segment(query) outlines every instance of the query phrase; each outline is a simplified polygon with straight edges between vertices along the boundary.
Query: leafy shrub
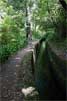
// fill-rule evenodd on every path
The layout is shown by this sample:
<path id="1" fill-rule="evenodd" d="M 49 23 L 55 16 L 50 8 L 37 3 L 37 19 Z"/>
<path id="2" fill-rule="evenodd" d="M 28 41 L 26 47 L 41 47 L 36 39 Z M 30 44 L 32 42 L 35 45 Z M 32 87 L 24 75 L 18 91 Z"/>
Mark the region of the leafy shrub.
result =
<path id="1" fill-rule="evenodd" d="M 27 43 L 25 37 L 25 33 L 22 29 L 21 31 L 22 27 L 20 26 L 19 25 L 21 21 L 22 20 L 18 17 L 19 18 L 15 19 L 11 16 L 8 15 L 3 18 L 5 19 L 3 19 L 1 24 L 0 25 L 0 58 L 1 62 L 6 61 L 4 60 L 8 59 L 9 56 L 18 50 L 22 47 L 26 46 Z M 15 22 L 18 21 L 18 23 Z"/>

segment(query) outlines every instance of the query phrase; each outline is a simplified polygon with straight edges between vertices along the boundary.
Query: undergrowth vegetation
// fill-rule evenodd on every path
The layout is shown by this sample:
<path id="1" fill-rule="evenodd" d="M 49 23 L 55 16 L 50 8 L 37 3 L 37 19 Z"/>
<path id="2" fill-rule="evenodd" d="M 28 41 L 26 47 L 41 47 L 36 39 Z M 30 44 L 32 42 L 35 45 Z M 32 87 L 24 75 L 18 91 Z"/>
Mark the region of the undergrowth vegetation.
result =
<path id="1" fill-rule="evenodd" d="M 3 14 L 3 11 L 1 15 L 0 18 L 1 16 L 0 23 L 0 62 L 3 62 L 7 59 L 9 59 L 7 58 L 21 48 L 25 47 L 27 43 L 26 38 L 24 37 L 26 37 L 24 29 L 23 18 L 22 20 L 23 15 L 21 13 L 15 12 L 13 8 L 12 7 L 11 5 L 12 13 L 13 14 L 8 14 L 7 10 L 6 12 L 5 10 Z M 6 11 L 8 8 L 7 6 L 7 8 Z M 11 12 L 10 9 L 9 11 Z"/>

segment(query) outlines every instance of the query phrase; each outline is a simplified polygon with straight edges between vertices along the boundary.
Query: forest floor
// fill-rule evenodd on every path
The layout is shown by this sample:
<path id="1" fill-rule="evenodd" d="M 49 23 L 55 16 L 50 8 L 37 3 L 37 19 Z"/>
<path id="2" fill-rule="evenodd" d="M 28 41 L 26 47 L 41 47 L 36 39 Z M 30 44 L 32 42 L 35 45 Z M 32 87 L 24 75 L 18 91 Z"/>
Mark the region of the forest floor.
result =
<path id="1" fill-rule="evenodd" d="M 22 49 L 14 55 L 9 58 L 7 62 L 6 60 L 6 63 L 0 65 L 0 90 L 1 88 L 0 95 L 0 101 L 38 101 L 39 99 L 39 95 L 37 91 L 36 90 L 35 85 L 35 81 L 32 69 L 32 62 L 31 64 L 32 53 L 34 49 L 34 47 L 36 43 L 37 42 L 32 42 L 32 44 L 29 44 L 26 48 Z"/>

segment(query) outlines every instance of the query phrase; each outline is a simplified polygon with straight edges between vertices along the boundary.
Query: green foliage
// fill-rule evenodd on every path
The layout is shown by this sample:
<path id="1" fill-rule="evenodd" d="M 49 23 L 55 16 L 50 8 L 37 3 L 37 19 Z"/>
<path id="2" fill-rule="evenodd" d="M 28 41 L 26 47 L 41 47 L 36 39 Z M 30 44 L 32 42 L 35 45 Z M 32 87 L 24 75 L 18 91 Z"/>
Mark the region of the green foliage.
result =
<path id="1" fill-rule="evenodd" d="M 2 18 L 0 20 L 0 62 L 2 62 L 6 60 L 9 56 L 21 48 L 26 46 L 27 42 L 26 41 L 24 27 L 24 17 L 22 13 L 23 12 L 18 11 L 20 12 L 14 10 L 12 6 L 8 4 L 7 0 L 6 1 L 6 2 L 2 0 L 1 0 L 2 2 L 1 8 L 2 7 L 0 10 L 1 10 L 1 14 Z M 4 11 L 3 6 L 5 6 L 5 10 Z"/>
<path id="2" fill-rule="evenodd" d="M 25 25 L 24 27 L 26 20 L 27 22 L 26 12 L 26 8 L 27 10 L 29 6 L 29 10 L 31 21 L 32 27 L 31 27 L 33 39 L 39 39 L 44 35 L 49 34 L 49 38 L 47 39 L 51 39 L 55 37 L 59 39 L 61 38 L 60 35 L 61 37 L 62 35 L 62 39 L 64 35 L 67 22 L 65 21 L 67 21 L 66 14 L 61 5 L 59 2 L 59 0 L 0 0 L 0 59 L 3 58 L 5 59 L 9 55 L 16 51 L 21 47 L 24 47 L 25 46 L 27 42 L 26 43 L 25 32 Z"/>
<path id="3" fill-rule="evenodd" d="M 46 35 L 50 29 L 53 29 L 52 33 L 54 30 L 54 34 L 55 32 L 58 38 L 63 38 L 64 35 L 65 37 L 65 32 L 66 28 L 65 25 L 66 27 L 66 22 L 67 16 L 66 18 L 66 13 L 63 8 L 59 1 L 60 0 L 38 0 L 38 5 L 35 11 L 34 10 L 34 15 L 33 19 L 35 19 L 36 28 L 38 26 L 40 27 L 37 29 L 41 31 L 41 35 L 43 30 L 45 33 L 46 31 Z"/>
<path id="4" fill-rule="evenodd" d="M 10 37 L 10 40 L 6 38 L 9 38 L 4 36 L 3 35 L 4 39 L 2 39 L 2 43 L 0 45 L 0 58 L 1 62 L 8 58 L 10 54 L 11 55 L 12 54 L 21 48 L 26 46 L 27 42 L 26 41 L 25 36 L 20 37 L 22 36 L 13 37 L 15 38 Z M 7 43 L 6 41 L 7 39 Z M 19 33 L 18 32 L 18 34 L 19 34 Z"/>
<path id="5" fill-rule="evenodd" d="M 33 39 L 39 39 L 44 35 L 39 31 L 35 31 L 35 29 L 32 33 L 33 37 L 32 35 Z"/>

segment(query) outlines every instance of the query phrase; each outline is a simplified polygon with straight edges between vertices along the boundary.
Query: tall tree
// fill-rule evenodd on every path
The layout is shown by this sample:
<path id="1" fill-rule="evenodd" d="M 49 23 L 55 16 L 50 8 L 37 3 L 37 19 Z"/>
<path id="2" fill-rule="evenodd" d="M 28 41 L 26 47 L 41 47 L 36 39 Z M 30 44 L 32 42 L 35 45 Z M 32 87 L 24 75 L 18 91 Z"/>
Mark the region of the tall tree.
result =
<path id="1" fill-rule="evenodd" d="M 15 10 L 20 11 L 21 10 L 25 18 L 25 24 L 26 36 L 27 40 L 30 36 L 30 39 L 32 39 L 31 26 L 30 13 L 31 15 L 30 11 L 33 5 L 33 1 L 35 0 L 9 0 L 9 3 L 12 4 Z"/>
<path id="2" fill-rule="evenodd" d="M 65 1 L 66 0 L 59 0 L 59 1 L 64 9 L 65 10 L 67 10 L 67 5 Z"/>

